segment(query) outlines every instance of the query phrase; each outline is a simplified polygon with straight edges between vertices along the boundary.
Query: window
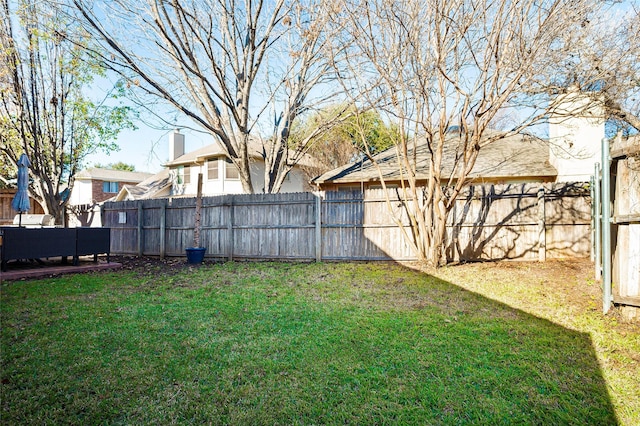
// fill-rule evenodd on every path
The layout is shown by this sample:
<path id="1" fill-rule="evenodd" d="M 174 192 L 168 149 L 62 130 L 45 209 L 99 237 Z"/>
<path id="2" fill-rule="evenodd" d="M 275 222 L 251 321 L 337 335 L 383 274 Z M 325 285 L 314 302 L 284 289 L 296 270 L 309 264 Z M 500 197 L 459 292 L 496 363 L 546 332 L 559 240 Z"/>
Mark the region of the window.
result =
<path id="1" fill-rule="evenodd" d="M 184 166 L 178 166 L 176 170 L 176 182 L 179 186 L 180 185 L 184 183 Z"/>
<path id="2" fill-rule="evenodd" d="M 186 185 L 190 183 L 190 176 L 191 168 L 189 167 L 182 166 L 178 166 L 176 170 L 177 170 L 176 177 L 176 183 L 180 185 Z"/>
<path id="3" fill-rule="evenodd" d="M 117 193 L 118 191 L 118 182 L 112 182 L 104 181 L 103 184 L 103 193 Z"/>
<path id="4" fill-rule="evenodd" d="M 207 160 L 207 179 L 210 180 L 218 180 L 219 178 L 218 165 L 218 158 L 212 158 Z"/>
<path id="5" fill-rule="evenodd" d="M 186 185 L 190 184 L 191 172 L 191 167 L 184 167 L 184 179 L 183 183 Z"/>
<path id="6" fill-rule="evenodd" d="M 239 178 L 239 173 L 237 167 L 232 163 L 230 159 L 226 159 L 225 176 L 227 180 L 238 180 Z"/>

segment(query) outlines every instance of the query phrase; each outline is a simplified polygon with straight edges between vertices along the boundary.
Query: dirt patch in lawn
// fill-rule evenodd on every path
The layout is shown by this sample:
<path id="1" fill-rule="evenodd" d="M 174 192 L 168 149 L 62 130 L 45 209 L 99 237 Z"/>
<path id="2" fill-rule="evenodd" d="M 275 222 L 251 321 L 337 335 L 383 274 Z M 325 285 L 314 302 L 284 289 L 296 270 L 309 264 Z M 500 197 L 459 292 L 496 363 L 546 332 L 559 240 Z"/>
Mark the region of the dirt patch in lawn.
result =
<path id="1" fill-rule="evenodd" d="M 589 259 L 572 259 L 570 260 L 549 260 L 543 263 L 533 262 L 495 262 L 473 263 L 449 266 L 433 272 L 438 277 L 466 289 L 483 295 L 536 315 L 551 319 L 568 320 L 573 316 L 590 312 L 595 313 L 602 312 L 602 294 L 601 283 L 594 280 L 594 266 Z M 613 326 L 626 329 L 630 332 L 640 332 L 640 323 L 626 321 L 621 314 L 620 307 L 614 307 L 606 317 L 607 321 Z"/>
<path id="2" fill-rule="evenodd" d="M 141 277 L 152 277 L 159 273 L 163 276 L 174 275 L 194 267 L 194 265 L 188 264 L 184 258 L 174 257 L 165 257 L 163 260 L 158 257 L 118 256 L 111 256 L 111 260 L 122 264 L 122 270 L 130 271 Z M 195 267 L 200 266 L 195 264 Z"/>

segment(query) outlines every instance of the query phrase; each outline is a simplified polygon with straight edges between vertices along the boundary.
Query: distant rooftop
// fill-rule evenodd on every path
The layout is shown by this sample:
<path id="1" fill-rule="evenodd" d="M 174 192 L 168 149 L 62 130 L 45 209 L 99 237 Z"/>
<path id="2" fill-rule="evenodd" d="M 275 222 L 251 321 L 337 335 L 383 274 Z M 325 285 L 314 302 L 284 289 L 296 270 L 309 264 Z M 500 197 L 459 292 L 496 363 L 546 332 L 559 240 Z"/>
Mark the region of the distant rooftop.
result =
<path id="1" fill-rule="evenodd" d="M 94 167 L 87 169 L 81 171 L 75 175 L 75 179 L 82 180 L 87 180 L 94 179 L 108 181 L 141 182 L 154 174 L 142 172 L 135 172 L 98 168 Z"/>
<path id="2" fill-rule="evenodd" d="M 218 141 L 193 151 L 186 153 L 172 161 L 166 162 L 163 166 L 168 167 L 197 164 L 200 164 L 210 158 L 217 157 L 226 156 Z M 251 140 L 248 146 L 249 157 L 255 159 L 263 159 L 263 146 L 258 140 Z M 305 153 L 297 164 L 303 166 L 314 166 L 317 162 L 313 157 Z"/>
<path id="3" fill-rule="evenodd" d="M 171 186 L 171 179 L 169 169 L 164 169 L 156 174 L 135 185 L 124 185 L 115 198 L 116 201 L 122 201 L 128 199 L 132 200 L 147 199 L 156 197 Z"/>
<path id="4" fill-rule="evenodd" d="M 533 176 L 551 178 L 557 176 L 557 171 L 549 162 L 549 145 L 537 137 L 526 134 L 517 134 L 507 136 L 494 141 L 483 147 L 480 151 L 472 171 L 468 175 L 468 179 L 529 177 Z M 380 180 L 380 173 L 386 181 L 401 180 L 396 149 L 393 147 L 375 156 L 379 169 L 367 159 L 346 165 L 330 171 L 314 179 L 312 183 L 321 184 L 327 182 L 340 183 L 373 182 Z M 416 151 L 415 159 L 416 163 L 416 177 L 419 181 L 428 178 L 431 156 L 425 143 L 420 143 Z M 452 168 L 459 153 L 455 151 L 457 144 L 447 144 L 444 154 L 441 177 L 445 178 L 453 173 Z M 450 132 L 447 137 L 456 138 L 455 132 Z M 497 132 L 491 130 L 488 135 L 495 136 Z"/>

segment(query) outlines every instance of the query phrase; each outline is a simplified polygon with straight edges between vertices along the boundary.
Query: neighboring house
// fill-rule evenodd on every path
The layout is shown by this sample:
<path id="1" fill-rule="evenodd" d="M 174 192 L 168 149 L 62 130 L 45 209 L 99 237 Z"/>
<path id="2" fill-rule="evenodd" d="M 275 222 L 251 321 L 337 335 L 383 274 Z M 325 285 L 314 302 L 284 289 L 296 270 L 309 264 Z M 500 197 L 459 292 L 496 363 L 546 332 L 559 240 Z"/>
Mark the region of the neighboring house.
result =
<path id="1" fill-rule="evenodd" d="M 469 183 L 507 184 L 511 183 L 589 181 L 594 172 L 594 164 L 601 161 L 601 142 L 604 137 L 604 123 L 602 111 L 594 107 L 585 112 L 584 104 L 575 98 L 568 96 L 558 102 L 557 111 L 563 111 L 562 115 L 549 117 L 549 139 L 545 140 L 529 134 L 517 134 L 498 139 L 484 146 L 480 150 L 474 166 L 468 177 Z M 332 170 L 316 178 L 312 182 L 319 190 L 361 190 L 381 187 L 380 173 L 388 187 L 398 186 L 401 180 L 396 149 L 392 148 L 374 156 L 378 167 L 367 159 Z M 416 168 L 418 184 L 425 183 L 428 177 L 430 154 L 425 144 L 419 144 L 416 153 Z M 451 175 L 456 153 L 450 150 L 457 145 L 453 140 L 443 155 L 443 164 L 441 175 L 443 181 Z M 500 132 L 489 129 L 485 134 L 486 138 L 499 136 Z M 460 138 L 459 132 L 455 129 L 445 136 L 452 139 Z M 569 116 L 566 111 L 579 110 L 583 111 L 582 116 Z"/>
<path id="2" fill-rule="evenodd" d="M 198 174 L 202 172 L 203 180 L 202 194 L 206 196 L 243 193 L 242 187 L 237 168 L 225 155 L 223 151 L 216 142 L 185 154 L 185 137 L 177 129 L 169 136 L 169 160 L 162 171 L 134 185 L 123 185 L 113 200 L 121 201 L 182 196 L 195 196 L 197 192 L 197 184 Z M 281 192 L 303 192 L 311 189 L 303 171 L 300 166 L 314 166 L 313 159 L 308 155 L 303 157 L 302 161 L 290 171 L 282 186 Z M 264 185 L 264 161 L 261 153 L 262 147 L 258 142 L 249 146 L 251 178 L 256 192 L 262 192 Z"/>
<path id="3" fill-rule="evenodd" d="M 69 201 L 69 205 L 80 205 L 100 203 L 116 196 L 124 185 L 136 185 L 153 175 L 149 173 L 134 172 L 96 168 L 88 168 L 76 174 L 74 184 Z"/>
<path id="4" fill-rule="evenodd" d="M 122 201 L 169 197 L 171 193 L 172 180 L 168 169 L 163 169 L 162 171 L 149 177 L 136 185 L 124 185 L 113 200 L 114 201 Z"/>
<path id="5" fill-rule="evenodd" d="M 227 194 L 244 193 L 237 168 L 225 154 L 217 142 L 188 153 L 184 153 L 184 135 L 176 131 L 170 136 L 169 147 L 170 156 L 169 160 L 164 166 L 168 168 L 171 178 L 171 196 L 190 195 L 195 195 L 197 191 L 197 181 L 199 172 L 203 177 L 202 193 L 207 196 Z M 253 186 L 256 192 L 264 192 L 264 179 L 265 163 L 262 156 L 262 145 L 255 142 L 249 145 L 250 169 Z M 311 166 L 313 161 L 310 156 L 305 156 L 300 163 L 289 172 L 283 184 L 280 192 L 303 192 L 311 189 L 300 166 Z"/>
<path id="6" fill-rule="evenodd" d="M 468 177 L 471 182 L 500 184 L 507 183 L 540 182 L 552 182 L 556 180 L 557 171 L 549 162 L 549 150 L 544 142 L 535 137 L 527 135 L 515 135 L 489 144 L 481 149 L 473 169 Z M 378 167 L 367 159 L 332 170 L 314 179 L 313 183 L 321 190 L 359 190 L 381 188 L 380 175 L 381 173 L 386 186 L 395 187 L 400 184 L 401 178 L 395 147 L 374 156 Z M 430 154 L 425 144 L 420 144 L 416 152 L 416 177 L 418 184 L 424 184 L 428 178 Z M 450 175 L 455 153 L 445 151 L 441 177 L 445 178 Z M 458 138 L 458 135 L 449 135 L 450 138 Z"/>

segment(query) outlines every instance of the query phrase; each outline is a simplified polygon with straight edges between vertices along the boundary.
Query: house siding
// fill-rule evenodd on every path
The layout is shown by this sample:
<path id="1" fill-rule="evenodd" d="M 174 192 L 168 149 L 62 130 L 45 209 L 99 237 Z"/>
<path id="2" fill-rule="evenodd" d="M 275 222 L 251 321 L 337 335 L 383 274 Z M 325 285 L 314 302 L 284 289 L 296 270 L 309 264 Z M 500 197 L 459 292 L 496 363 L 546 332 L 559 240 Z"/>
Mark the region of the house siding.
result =
<path id="1" fill-rule="evenodd" d="M 97 179 L 92 179 L 90 180 L 76 180 L 70 201 L 70 205 L 75 205 L 90 204 L 102 202 L 114 197 L 117 193 L 105 193 L 103 190 L 103 186 L 104 182 L 114 182 Z M 123 181 L 118 181 L 118 189 L 125 185 L 135 185 L 139 182 Z"/>
<path id="2" fill-rule="evenodd" d="M 112 181 L 99 180 L 95 179 L 97 180 L 92 180 L 92 188 L 93 200 L 96 202 L 101 202 L 111 198 L 115 196 L 118 192 L 113 192 L 105 193 L 103 190 L 103 186 L 104 182 L 114 182 Z M 118 190 L 122 188 L 125 185 L 135 185 L 139 182 L 123 181 L 117 181 L 118 185 Z"/>
<path id="3" fill-rule="evenodd" d="M 172 187 L 172 195 L 195 195 L 197 191 L 198 172 L 203 174 L 203 182 L 202 191 L 205 196 L 213 196 L 227 194 L 241 194 L 244 192 L 240 179 L 228 179 L 226 176 L 226 162 L 221 156 L 218 160 L 218 177 L 215 179 L 209 179 L 208 172 L 208 166 L 206 161 L 201 165 L 184 165 L 184 174 L 189 173 L 189 184 L 176 184 L 176 177 L 179 169 L 176 166 L 171 168 L 174 183 Z M 284 193 L 309 191 L 312 189 L 305 179 L 304 173 L 298 169 L 293 169 L 283 184 L 280 192 Z M 260 193 L 264 192 L 264 163 L 258 162 L 253 162 L 250 166 L 250 170 L 253 187 L 255 192 Z"/>

